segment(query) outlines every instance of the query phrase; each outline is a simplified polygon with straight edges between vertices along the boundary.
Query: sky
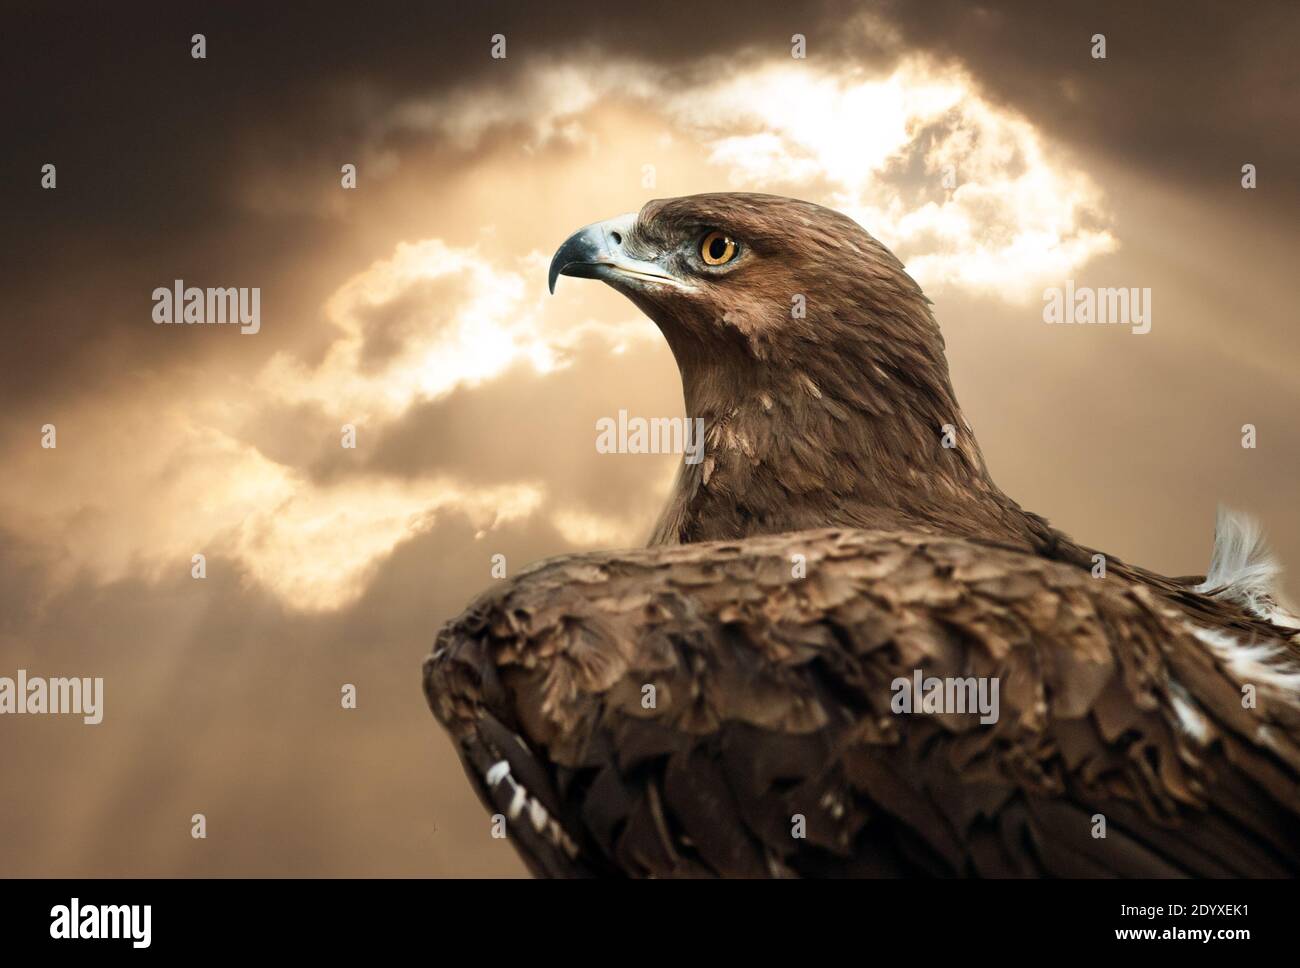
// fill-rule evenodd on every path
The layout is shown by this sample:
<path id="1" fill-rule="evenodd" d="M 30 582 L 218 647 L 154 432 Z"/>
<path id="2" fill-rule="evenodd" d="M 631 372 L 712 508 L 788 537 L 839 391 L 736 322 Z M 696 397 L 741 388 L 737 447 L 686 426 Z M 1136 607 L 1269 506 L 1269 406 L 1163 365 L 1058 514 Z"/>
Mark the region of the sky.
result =
<path id="1" fill-rule="evenodd" d="M 681 381 L 657 329 L 610 288 L 566 277 L 549 296 L 545 273 L 553 250 L 576 228 L 662 198 L 708 191 L 771 191 L 843 210 L 897 253 L 934 302 L 958 396 L 1001 488 L 1082 542 L 1170 575 L 1205 571 L 1219 501 L 1258 517 L 1283 562 L 1299 569 L 1300 342 L 1295 323 L 1300 84 L 1291 50 L 1300 16 L 1294 4 L 791 3 L 594 5 L 320 5 L 309 12 L 250 5 L 8 3 L 1 186 L 5 215 L 0 281 L 8 300 L 0 359 L 0 675 L 103 676 L 104 722 L 57 716 L 0 716 L 6 790 L 0 804 L 0 875 L 522 875 L 523 867 L 491 828 L 421 695 L 420 664 L 439 626 L 490 585 L 495 554 L 510 572 L 551 554 L 643 544 L 680 457 L 597 453 L 595 421 L 618 414 L 682 415 Z M 155 324 L 153 291 L 182 279 L 187 286 L 260 289 L 260 329 Z M 1150 289 L 1151 327 L 1045 325 L 1043 292 L 1064 285 Z"/>

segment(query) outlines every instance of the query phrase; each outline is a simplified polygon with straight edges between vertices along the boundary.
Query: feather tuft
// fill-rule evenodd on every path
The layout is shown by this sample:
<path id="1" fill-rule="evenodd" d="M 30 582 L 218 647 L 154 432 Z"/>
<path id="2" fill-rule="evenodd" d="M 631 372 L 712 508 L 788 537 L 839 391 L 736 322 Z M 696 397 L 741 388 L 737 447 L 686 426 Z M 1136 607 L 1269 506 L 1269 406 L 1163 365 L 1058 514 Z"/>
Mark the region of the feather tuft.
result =
<path id="1" fill-rule="evenodd" d="M 1217 513 L 1214 548 L 1208 573 L 1204 581 L 1195 587 L 1195 591 L 1238 605 L 1252 615 L 1285 627 L 1300 628 L 1300 618 L 1279 606 L 1275 589 L 1282 567 L 1270 551 L 1258 522 L 1248 515 L 1220 505 Z"/>

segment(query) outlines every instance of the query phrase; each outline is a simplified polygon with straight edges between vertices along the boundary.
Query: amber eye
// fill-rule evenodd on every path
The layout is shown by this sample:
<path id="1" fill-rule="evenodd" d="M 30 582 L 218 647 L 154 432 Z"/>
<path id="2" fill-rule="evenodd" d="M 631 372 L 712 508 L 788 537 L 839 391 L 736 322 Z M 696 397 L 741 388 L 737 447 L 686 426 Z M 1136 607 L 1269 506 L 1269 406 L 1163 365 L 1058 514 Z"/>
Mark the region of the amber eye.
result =
<path id="1" fill-rule="evenodd" d="M 724 264 L 732 260 L 737 250 L 736 243 L 722 232 L 712 231 L 703 238 L 700 245 L 700 256 L 706 264 L 715 266 Z"/>

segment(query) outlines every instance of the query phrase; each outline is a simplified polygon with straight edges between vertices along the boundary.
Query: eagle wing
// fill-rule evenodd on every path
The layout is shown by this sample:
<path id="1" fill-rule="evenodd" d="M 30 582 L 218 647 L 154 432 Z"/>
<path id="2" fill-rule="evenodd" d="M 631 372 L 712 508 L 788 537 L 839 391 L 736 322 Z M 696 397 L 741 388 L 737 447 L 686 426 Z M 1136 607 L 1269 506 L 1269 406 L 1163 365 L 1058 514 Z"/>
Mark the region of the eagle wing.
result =
<path id="1" fill-rule="evenodd" d="M 569 875 L 1283 876 L 1300 872 L 1300 673 L 1284 639 L 1256 636 L 1247 641 L 1201 625 L 1148 585 L 974 542 L 907 533 L 834 530 L 551 559 L 494 588 L 443 629 L 424 669 L 430 707 L 458 744 L 468 774 L 536 874 Z M 997 681 L 997 720 L 969 712 L 896 712 L 918 671 L 924 679 Z"/>

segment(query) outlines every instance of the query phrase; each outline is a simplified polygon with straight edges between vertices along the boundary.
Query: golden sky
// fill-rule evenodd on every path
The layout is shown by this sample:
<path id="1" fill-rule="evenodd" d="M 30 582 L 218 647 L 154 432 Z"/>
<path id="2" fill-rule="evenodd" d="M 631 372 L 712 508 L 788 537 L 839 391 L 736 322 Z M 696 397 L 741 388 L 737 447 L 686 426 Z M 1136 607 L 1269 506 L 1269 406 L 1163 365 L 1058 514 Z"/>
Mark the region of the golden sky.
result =
<path id="1" fill-rule="evenodd" d="M 802 197 L 847 212 L 898 254 L 935 302 L 957 391 L 995 477 L 1008 494 L 1084 542 L 1172 575 L 1204 571 L 1217 501 L 1259 516 L 1284 562 L 1300 568 L 1300 517 L 1295 511 L 1300 383 L 1294 321 L 1295 185 L 1294 88 L 1257 63 L 1288 14 L 1282 6 L 1172 29 L 1156 12 L 1098 15 L 945 11 L 924 19 L 888 3 L 870 7 L 760 5 L 748 19 L 692 30 L 678 19 L 587 25 L 548 4 L 553 19 L 494 6 L 454 22 L 434 8 L 422 30 L 353 11 L 341 23 L 299 23 L 280 13 L 197 18 L 173 10 L 150 27 L 24 19 L 49 63 L 30 65 L 39 106 L 26 105 L 5 181 L 25 180 L 12 223 L 27 235 L 9 265 L 0 475 L 0 673 L 105 676 L 106 714 L 97 728 L 45 716 L 0 719 L 10 789 L 0 809 L 0 874 L 501 874 L 523 870 L 490 829 L 420 694 L 419 663 L 439 625 L 488 584 L 491 556 L 505 554 L 509 570 L 562 551 L 640 544 L 665 496 L 676 458 L 596 453 L 595 420 L 618 412 L 671 417 L 683 409 L 675 366 L 656 329 L 611 289 L 566 277 L 547 295 L 546 264 L 571 230 L 663 197 L 736 188 Z M 150 292 L 181 277 L 190 285 L 261 287 L 261 332 L 152 324 Z M 1043 324 L 1042 291 L 1065 284 L 1151 288 L 1152 332 Z M 193 62 L 185 37 L 207 29 L 209 58 Z M 43 163 L 58 164 L 58 188 L 36 188 Z M 357 684 L 358 709 L 340 709 L 341 684 Z M 189 837 L 194 812 L 208 816 L 208 840 Z M 1259 188 L 1240 187 L 1243 163 L 1259 166 Z M 1088 55 L 1096 31 L 1109 37 L 1105 61 Z M 1257 448 L 1240 447 L 1242 424 L 1258 427 Z M 792 33 L 806 34 L 808 57 L 791 57 Z M 507 36 L 506 59 L 489 57 L 495 32 Z M 344 163 L 357 165 L 357 188 L 340 187 Z M 43 425 L 57 426 L 57 449 L 40 447 Z M 207 556 L 207 578 L 191 578 L 193 554 Z M 343 425 L 356 427 L 356 448 L 340 446 Z"/>

